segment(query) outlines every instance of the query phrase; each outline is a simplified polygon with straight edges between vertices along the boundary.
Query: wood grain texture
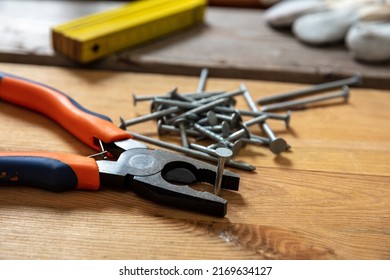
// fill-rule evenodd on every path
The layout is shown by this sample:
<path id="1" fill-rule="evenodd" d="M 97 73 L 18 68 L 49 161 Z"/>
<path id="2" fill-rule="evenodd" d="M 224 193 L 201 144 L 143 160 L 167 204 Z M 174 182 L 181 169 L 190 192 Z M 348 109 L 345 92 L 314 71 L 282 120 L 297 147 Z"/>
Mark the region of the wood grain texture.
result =
<path id="1" fill-rule="evenodd" d="M 122 52 L 85 67 L 185 75 L 198 75 L 201 67 L 212 68 L 214 76 L 232 78 L 308 83 L 318 83 L 350 76 L 358 72 L 363 76 L 363 86 L 367 88 L 381 88 L 390 89 L 390 64 L 370 65 L 355 62 L 343 45 L 318 48 L 307 46 L 297 41 L 289 32 L 273 30 L 265 23 L 263 10 L 257 9 L 240 9 L 217 7 L 208 7 L 204 25 L 140 46 Z M 51 45 L 50 30 L 52 26 L 92 13 L 120 6 L 124 2 L 102 1 L 92 4 L 85 1 L 40 1 L 38 10 L 36 1 L 16 1 L 6 0 L 0 2 L 0 14 L 2 41 L 0 48 L 0 61 L 5 62 L 71 66 L 80 66 L 54 53 Z M 21 19 L 19 11 L 29 11 Z"/>
<path id="2" fill-rule="evenodd" d="M 229 201 L 227 217 L 221 219 L 156 204 L 137 196 L 132 191 L 120 191 L 107 187 L 98 192 L 76 191 L 57 193 L 21 186 L 1 186 L 0 191 L 0 259 L 390 259 L 390 144 L 389 118 L 390 92 L 378 90 L 352 89 L 349 104 L 338 104 L 293 112 L 290 129 L 286 130 L 281 122 L 270 122 L 272 128 L 293 146 L 290 152 L 275 156 L 265 147 L 246 147 L 236 158 L 256 165 L 256 172 L 246 172 L 229 169 L 241 174 L 240 192 L 223 191 L 221 195 Z M 120 115 L 130 118 L 149 112 L 149 103 L 141 103 L 133 107 L 131 93 L 142 94 L 163 93 L 176 86 L 183 92 L 195 90 L 198 78 L 119 72 L 78 70 L 63 68 L 20 65 L 0 63 L 0 70 L 42 82 L 62 90 L 90 109 L 107 115 L 117 122 Z M 94 152 L 53 122 L 37 114 L 2 102 L 0 113 L 0 151 L 57 151 L 88 155 Z M 273 93 L 300 88 L 304 85 L 233 79 L 210 78 L 207 85 L 208 89 L 235 89 L 244 81 L 255 98 Z M 155 125 L 152 120 L 146 124 L 132 126 L 131 130 L 158 138 Z M 245 101 L 237 97 L 237 107 L 246 108 Z M 161 139 L 178 143 L 178 140 L 165 136 Z"/>

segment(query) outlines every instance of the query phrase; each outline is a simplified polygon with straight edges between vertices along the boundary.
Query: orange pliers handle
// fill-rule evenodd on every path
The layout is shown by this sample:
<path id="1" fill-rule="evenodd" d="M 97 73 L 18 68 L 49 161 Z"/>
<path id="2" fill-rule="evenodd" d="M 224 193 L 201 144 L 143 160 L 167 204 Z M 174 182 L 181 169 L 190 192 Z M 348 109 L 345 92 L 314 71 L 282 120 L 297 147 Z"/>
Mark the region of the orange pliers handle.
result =
<path id="1" fill-rule="evenodd" d="M 52 119 L 58 123 L 84 143 L 99 151 L 100 147 L 97 139 L 105 143 L 109 143 L 120 140 L 130 139 L 131 135 L 127 132 L 119 128 L 112 123 L 111 119 L 103 115 L 92 112 L 84 108 L 74 100 L 65 94 L 55 89 L 39 83 L 22 78 L 7 74 L 0 73 L 0 99 L 38 112 Z"/>
<path id="2" fill-rule="evenodd" d="M 106 116 L 89 111 L 65 94 L 55 89 L 42 84 L 12 75 L 0 72 L 0 99 L 10 103 L 36 111 L 54 120 L 80 140 L 96 150 L 100 150 L 99 140 L 106 143 L 132 138 L 130 134 L 114 125 L 111 120 Z M 80 156 L 61 153 L 31 152 L 0 153 L 0 181 L 11 182 L 15 181 L 19 184 L 33 185 L 56 191 L 61 191 L 69 189 L 87 189 L 96 190 L 100 187 L 98 166 L 93 159 Z"/>

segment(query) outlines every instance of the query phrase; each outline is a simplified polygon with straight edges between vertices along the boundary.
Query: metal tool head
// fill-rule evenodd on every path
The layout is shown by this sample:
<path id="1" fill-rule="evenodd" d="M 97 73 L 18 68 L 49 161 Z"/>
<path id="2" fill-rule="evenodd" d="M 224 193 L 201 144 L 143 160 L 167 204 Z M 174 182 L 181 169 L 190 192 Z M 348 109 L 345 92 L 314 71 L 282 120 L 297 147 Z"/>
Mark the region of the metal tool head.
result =
<path id="1" fill-rule="evenodd" d="M 185 156 L 162 150 L 155 150 L 140 148 L 134 148 L 123 152 L 119 157 L 117 161 L 97 161 L 102 184 L 118 185 L 125 186 L 131 186 L 136 193 L 140 195 L 159 202 L 181 208 L 184 208 L 222 217 L 227 213 L 227 200 L 208 192 L 198 191 L 188 185 L 199 182 L 214 184 L 216 177 L 216 166 Z M 238 190 L 240 178 L 238 174 L 225 170 L 223 174 L 221 189 Z"/>

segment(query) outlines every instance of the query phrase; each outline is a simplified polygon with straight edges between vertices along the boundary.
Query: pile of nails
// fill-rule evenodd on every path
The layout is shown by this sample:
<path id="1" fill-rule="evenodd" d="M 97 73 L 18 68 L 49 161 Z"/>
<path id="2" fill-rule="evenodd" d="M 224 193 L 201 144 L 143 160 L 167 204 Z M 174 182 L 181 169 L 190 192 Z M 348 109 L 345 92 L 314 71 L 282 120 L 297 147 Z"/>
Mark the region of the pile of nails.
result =
<path id="1" fill-rule="evenodd" d="M 291 109 L 301 109 L 311 104 L 341 97 L 343 101 L 348 101 L 349 91 L 349 85 L 359 84 L 361 80 L 359 74 L 350 78 L 317 85 L 299 90 L 260 98 L 257 102 L 254 101 L 245 85 L 241 84 L 237 90 L 227 92 L 223 91 L 205 91 L 205 87 L 209 69 L 202 69 L 197 91 L 193 93 L 179 93 L 177 87 L 165 94 L 149 96 L 133 96 L 134 105 L 142 101 L 151 101 L 151 113 L 146 115 L 128 120 L 121 119 L 121 128 L 125 129 L 129 126 L 153 119 L 157 121 L 158 135 L 167 134 L 180 135 L 182 146 L 176 145 L 135 133 L 131 133 L 135 139 L 180 152 L 190 156 L 216 162 L 222 158 L 217 152 L 217 148 L 227 148 L 231 150 L 233 156 L 239 153 L 240 149 L 246 145 L 265 145 L 276 155 L 291 148 L 284 139 L 276 136 L 267 122 L 268 118 L 283 121 L 289 126 L 291 114 Z M 227 158 L 224 164 L 240 169 L 250 171 L 256 169 L 253 165 Z M 243 96 L 250 109 L 242 110 L 235 107 L 237 96 Z M 250 131 L 250 126 L 258 125 L 265 134 L 257 135 Z M 205 146 L 198 144 L 200 140 L 212 140 L 210 145 Z M 336 88 L 341 88 L 340 92 L 319 94 Z M 282 110 L 287 110 L 282 113 L 274 113 Z M 250 118 L 244 122 L 243 117 Z"/>

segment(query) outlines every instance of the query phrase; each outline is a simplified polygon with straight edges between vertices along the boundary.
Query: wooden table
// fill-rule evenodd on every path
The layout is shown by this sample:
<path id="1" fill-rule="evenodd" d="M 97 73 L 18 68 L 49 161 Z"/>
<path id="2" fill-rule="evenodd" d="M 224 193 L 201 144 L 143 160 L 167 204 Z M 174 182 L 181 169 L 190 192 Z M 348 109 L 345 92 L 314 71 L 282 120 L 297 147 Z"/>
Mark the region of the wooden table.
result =
<path id="1" fill-rule="evenodd" d="M 285 138 L 292 147 L 291 151 L 275 156 L 265 147 L 245 147 L 235 159 L 253 163 L 257 168 L 255 172 L 246 172 L 228 168 L 241 174 L 240 192 L 224 191 L 220 195 L 230 201 L 226 218 L 217 218 L 155 204 L 136 195 L 130 191 L 120 191 L 107 188 L 97 192 L 77 191 L 55 193 L 23 186 L 1 186 L 0 191 L 0 259 L 390 259 L 390 136 L 389 123 L 390 91 L 353 89 L 349 104 L 338 104 L 293 112 L 290 129 L 286 130 L 281 122 L 269 122 L 277 134 Z M 130 118 L 149 112 L 148 103 L 140 103 L 136 108 L 132 104 L 131 93 L 144 94 L 164 92 L 177 85 L 181 92 L 195 90 L 198 78 L 189 77 L 103 71 L 92 71 L 0 63 L 1 71 L 11 73 L 50 85 L 65 92 L 91 110 L 106 114 L 117 122 L 119 115 Z M 81 143 L 55 123 L 38 114 L 4 103 L 0 103 L 0 151 L 57 151 L 88 155 L 94 152 Z M 207 89 L 235 89 L 244 81 L 254 98 L 301 87 L 302 85 L 270 82 L 213 78 L 211 71 Z M 151 121 L 146 125 L 134 125 L 131 130 L 157 138 L 155 122 Z M 237 107 L 246 108 L 244 100 L 237 98 Z M 164 136 L 165 141 L 178 141 Z"/>

